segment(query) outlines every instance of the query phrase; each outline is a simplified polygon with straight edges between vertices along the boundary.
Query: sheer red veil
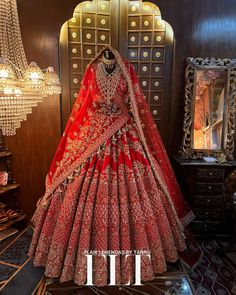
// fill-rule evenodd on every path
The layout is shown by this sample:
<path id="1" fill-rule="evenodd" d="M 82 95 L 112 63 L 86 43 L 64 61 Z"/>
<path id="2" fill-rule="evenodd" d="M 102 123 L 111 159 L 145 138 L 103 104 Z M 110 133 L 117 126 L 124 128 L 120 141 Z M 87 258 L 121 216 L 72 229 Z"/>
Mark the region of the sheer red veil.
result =
<path id="1" fill-rule="evenodd" d="M 176 214 L 177 219 L 181 221 L 181 227 L 189 223 L 193 218 L 193 214 L 189 207 L 183 198 L 163 143 L 143 94 L 133 67 L 129 62 L 124 60 L 116 50 L 109 46 L 107 46 L 91 61 L 85 73 L 77 99 L 59 145 L 56 152 L 46 179 L 46 191 L 38 206 L 42 206 L 48 203 L 58 185 L 66 181 L 73 171 L 87 159 L 103 142 L 105 138 L 104 136 L 95 140 L 97 142 L 90 145 L 89 149 L 85 144 L 83 153 L 78 152 L 76 143 L 74 150 L 69 149 L 68 144 L 71 148 L 71 141 L 78 142 L 79 136 L 76 131 L 83 122 L 87 115 L 88 108 L 92 103 L 92 96 L 89 89 L 89 81 L 94 78 L 93 67 L 93 63 L 99 60 L 105 50 L 108 49 L 113 53 L 127 82 L 130 101 L 130 110 L 138 127 L 140 138 L 144 147 L 156 177 L 167 196 L 171 206 Z M 126 119 L 122 117 L 116 123 L 119 129 L 125 123 Z M 110 135 L 111 135 L 117 130 L 111 128 Z"/>

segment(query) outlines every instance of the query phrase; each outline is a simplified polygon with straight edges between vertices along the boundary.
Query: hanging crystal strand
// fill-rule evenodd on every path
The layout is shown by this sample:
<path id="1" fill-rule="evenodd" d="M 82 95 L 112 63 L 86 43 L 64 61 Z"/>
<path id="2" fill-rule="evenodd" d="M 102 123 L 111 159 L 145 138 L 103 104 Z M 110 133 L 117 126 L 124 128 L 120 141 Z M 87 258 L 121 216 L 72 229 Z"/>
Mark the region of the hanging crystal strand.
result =
<path id="1" fill-rule="evenodd" d="M 0 9 L 0 55 L 3 56 L 3 51 L 4 53 L 5 48 L 3 48 L 5 44 L 6 38 L 5 30 L 6 26 L 6 19 L 7 9 L 6 0 L 2 0 L 1 2 Z"/>
<path id="2" fill-rule="evenodd" d="M 15 73 L 16 78 L 22 79 L 23 75 L 22 74 L 28 66 L 24 50 L 19 23 L 16 2 L 15 0 L 1 0 L 0 5 L 0 53 L 5 59 L 5 63 L 9 65 Z M 40 99 L 38 96 L 31 96 L 30 93 L 25 92 L 22 88 L 20 82 L 13 87 L 14 93 L 6 92 L 1 93 L 0 108 L 1 111 L 0 116 L 1 117 L 0 126 L 3 130 L 4 135 L 15 135 L 15 129 L 20 127 L 20 122 L 26 120 L 26 115 L 32 112 L 31 111 L 32 107 L 36 106 Z"/>
<path id="3" fill-rule="evenodd" d="M 11 135 L 15 134 L 15 129 L 20 127 L 20 122 L 26 120 L 26 115 L 32 112 L 32 108 L 36 106 L 45 96 L 55 94 L 61 94 L 61 86 L 59 78 L 51 66 L 45 75 L 35 62 L 28 65 L 24 49 L 19 22 L 16 0 L 0 0 L 0 65 L 1 69 L 0 102 L 0 128 L 2 131 L 3 135 Z"/>
<path id="4" fill-rule="evenodd" d="M 0 5 L 0 55 L 4 58 L 3 62 L 7 65 L 11 66 L 10 60 L 13 64 L 22 52 L 21 48 L 19 48 L 18 44 L 16 31 L 17 27 L 14 20 L 16 16 L 12 8 L 12 0 L 1 0 Z M 12 96 L 12 92 L 15 86 L 16 85 L 11 84 L 11 91 L 6 89 L 2 90 L 0 104 L 0 128 L 2 128 L 3 135 L 15 135 L 15 129 L 20 127 L 20 122 L 25 118 L 25 114 L 21 111 L 25 109 L 22 109 L 21 104 L 24 103 L 24 100 L 20 100 L 16 101 L 15 96 Z M 19 77 L 19 71 L 12 67 L 12 69 L 15 73 L 15 77 Z M 24 54 L 22 58 L 25 58 Z M 16 65 L 19 66 L 18 62 Z M 14 80 L 11 81 L 14 82 Z"/>
<path id="5" fill-rule="evenodd" d="M 2 29 L 1 35 L 3 39 L 1 42 L 1 55 L 5 57 L 15 65 L 20 70 L 16 70 L 15 73 L 18 78 L 22 78 L 22 71 L 26 69 L 28 65 L 25 53 L 21 36 L 21 32 L 20 28 L 18 15 L 16 1 L 14 0 L 1 0 L 1 23 L 1 31 Z"/>

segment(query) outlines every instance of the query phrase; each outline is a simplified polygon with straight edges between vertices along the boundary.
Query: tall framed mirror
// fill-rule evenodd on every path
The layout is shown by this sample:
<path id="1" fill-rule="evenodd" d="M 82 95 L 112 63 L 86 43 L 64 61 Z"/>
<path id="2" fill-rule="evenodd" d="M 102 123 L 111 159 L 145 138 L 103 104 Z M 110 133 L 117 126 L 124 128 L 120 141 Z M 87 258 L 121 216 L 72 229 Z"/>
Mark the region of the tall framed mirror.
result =
<path id="1" fill-rule="evenodd" d="M 236 116 L 235 117 L 236 107 L 236 60 L 227 59 L 201 58 L 194 58 L 188 57 L 185 75 L 185 97 L 184 120 L 183 133 L 184 131 L 181 153 L 183 158 L 189 158 L 196 159 L 205 156 L 212 156 L 219 159 L 223 157 L 227 160 L 234 160 L 234 140 Z"/>

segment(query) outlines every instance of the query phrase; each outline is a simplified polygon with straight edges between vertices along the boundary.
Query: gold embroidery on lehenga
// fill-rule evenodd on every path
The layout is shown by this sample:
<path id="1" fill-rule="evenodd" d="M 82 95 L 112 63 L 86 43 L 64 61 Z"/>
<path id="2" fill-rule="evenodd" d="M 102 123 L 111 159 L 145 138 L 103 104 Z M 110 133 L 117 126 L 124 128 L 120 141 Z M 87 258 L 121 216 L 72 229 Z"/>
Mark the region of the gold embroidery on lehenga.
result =
<path id="1" fill-rule="evenodd" d="M 177 251 L 185 250 L 185 244 L 181 232 L 181 227 L 160 167 L 151 154 L 142 129 L 141 104 L 135 104 L 135 94 L 138 100 L 142 100 L 138 85 L 134 84 L 135 92 L 132 91 L 132 82 L 129 76 L 130 67 L 125 64 L 115 52 L 121 68 L 120 82 L 113 96 L 108 100 L 100 93 L 95 81 L 87 99 L 92 103 L 86 109 L 83 122 L 78 122 L 68 135 L 63 157 L 59 164 L 52 180 L 53 184 L 48 192 L 47 196 L 53 196 L 46 203 L 46 207 L 40 206 L 36 215 L 37 224 L 29 253 L 31 257 L 35 254 L 34 265 L 45 265 L 45 275 L 51 277 L 60 277 L 61 282 L 73 279 L 77 284 L 84 284 L 86 280 L 86 259 L 83 254 L 85 250 L 101 249 L 107 251 L 109 246 L 111 250 L 121 249 L 128 250 L 150 250 L 152 254 L 152 261 L 147 261 L 143 264 L 142 273 L 142 280 L 149 280 L 153 278 L 154 273 L 166 271 L 166 261 L 174 262 L 178 257 Z M 95 257 L 94 262 L 94 283 L 100 285 L 107 285 L 107 265 Z M 117 274 L 123 274 L 117 279 L 117 283 L 126 283 L 134 273 L 131 261 L 127 266 L 121 256 L 120 262 L 116 264 Z M 127 112 L 130 106 L 131 115 Z"/>

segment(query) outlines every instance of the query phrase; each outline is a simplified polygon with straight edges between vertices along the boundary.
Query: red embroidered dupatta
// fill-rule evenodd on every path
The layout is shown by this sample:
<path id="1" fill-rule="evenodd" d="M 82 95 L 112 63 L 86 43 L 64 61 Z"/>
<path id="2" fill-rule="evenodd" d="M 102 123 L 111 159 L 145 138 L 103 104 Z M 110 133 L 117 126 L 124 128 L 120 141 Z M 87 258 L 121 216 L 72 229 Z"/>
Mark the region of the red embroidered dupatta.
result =
<path id="1" fill-rule="evenodd" d="M 192 212 L 183 198 L 162 141 L 146 102 L 133 67 L 129 62 L 123 60 L 117 51 L 108 45 L 98 55 L 94 60 L 92 60 L 85 73 L 78 96 L 60 143 L 57 149 L 48 174 L 46 178 L 46 191 L 44 196 L 38 204 L 45 205 L 52 196 L 54 191 L 58 186 L 69 178 L 72 173 L 110 137 L 123 126 L 128 119 L 131 112 L 138 127 L 141 140 L 153 169 L 154 173 L 162 188 L 165 192 L 174 211 L 178 220 L 181 220 L 181 225 L 185 225 L 191 221 L 193 217 Z M 121 73 L 127 82 L 128 88 L 128 95 L 130 102 L 129 107 L 114 95 L 113 99 L 123 112 L 118 116 L 95 116 L 93 105 L 99 95 L 99 91 L 96 82 L 96 63 L 107 48 L 112 51 L 115 56 L 117 63 L 121 68 Z"/>

